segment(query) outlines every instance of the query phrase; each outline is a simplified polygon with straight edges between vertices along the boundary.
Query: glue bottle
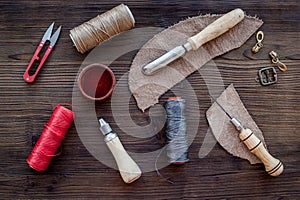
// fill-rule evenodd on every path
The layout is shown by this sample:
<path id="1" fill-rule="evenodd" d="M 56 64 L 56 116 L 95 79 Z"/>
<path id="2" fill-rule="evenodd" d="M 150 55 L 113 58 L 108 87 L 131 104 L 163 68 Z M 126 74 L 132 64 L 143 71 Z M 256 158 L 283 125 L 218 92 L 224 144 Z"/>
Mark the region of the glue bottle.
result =
<path id="1" fill-rule="evenodd" d="M 104 139 L 109 149 L 112 153 L 117 164 L 120 174 L 123 179 L 125 183 L 130 183 L 138 179 L 141 175 L 141 171 L 139 167 L 136 163 L 128 154 L 121 143 L 117 134 L 113 132 L 110 126 L 103 118 L 99 119 L 100 126 L 100 130 L 103 134 L 105 136 Z"/>

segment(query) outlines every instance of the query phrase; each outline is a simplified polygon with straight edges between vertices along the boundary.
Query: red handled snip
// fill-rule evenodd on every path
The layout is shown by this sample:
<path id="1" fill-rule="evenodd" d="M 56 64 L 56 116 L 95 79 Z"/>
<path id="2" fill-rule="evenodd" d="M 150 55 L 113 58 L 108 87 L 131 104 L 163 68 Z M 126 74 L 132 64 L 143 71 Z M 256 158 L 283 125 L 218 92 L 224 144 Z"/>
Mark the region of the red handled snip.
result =
<path id="1" fill-rule="evenodd" d="M 38 73 L 42 67 L 47 58 L 50 54 L 54 47 L 56 43 L 58 38 L 61 31 L 61 26 L 57 29 L 55 33 L 51 36 L 54 24 L 54 21 L 49 27 L 45 33 L 36 50 L 25 72 L 23 76 L 24 81 L 28 83 L 33 83 Z M 39 57 L 39 53 L 40 53 L 44 46 L 47 41 L 51 42 L 50 43 L 43 57 L 41 58 Z M 32 75 L 29 74 L 29 72 L 35 61 L 39 61 L 39 64 L 34 74 Z"/>

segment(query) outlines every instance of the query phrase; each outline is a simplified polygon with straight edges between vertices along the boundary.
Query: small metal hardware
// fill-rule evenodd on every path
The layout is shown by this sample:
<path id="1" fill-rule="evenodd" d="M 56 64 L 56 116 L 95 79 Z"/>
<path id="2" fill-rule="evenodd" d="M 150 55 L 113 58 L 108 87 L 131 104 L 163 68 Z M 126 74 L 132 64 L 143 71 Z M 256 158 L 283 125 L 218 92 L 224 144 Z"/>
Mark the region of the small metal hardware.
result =
<path id="1" fill-rule="evenodd" d="M 252 47 L 252 52 L 255 53 L 257 53 L 263 46 L 262 42 L 264 38 L 264 33 L 262 31 L 258 31 L 260 32 L 257 32 L 256 37 L 257 42 L 253 48 Z"/>
<path id="2" fill-rule="evenodd" d="M 271 51 L 270 53 L 269 51 L 269 54 L 272 59 L 271 58 L 272 63 L 276 64 L 279 69 L 283 72 L 285 72 L 287 69 L 286 65 L 283 63 L 279 61 L 278 55 L 275 51 Z"/>
<path id="3" fill-rule="evenodd" d="M 257 79 L 261 84 L 261 85 L 265 86 L 273 84 L 277 82 L 277 73 L 275 68 L 273 67 L 266 67 L 264 68 L 263 68 L 258 71 L 258 75 Z"/>

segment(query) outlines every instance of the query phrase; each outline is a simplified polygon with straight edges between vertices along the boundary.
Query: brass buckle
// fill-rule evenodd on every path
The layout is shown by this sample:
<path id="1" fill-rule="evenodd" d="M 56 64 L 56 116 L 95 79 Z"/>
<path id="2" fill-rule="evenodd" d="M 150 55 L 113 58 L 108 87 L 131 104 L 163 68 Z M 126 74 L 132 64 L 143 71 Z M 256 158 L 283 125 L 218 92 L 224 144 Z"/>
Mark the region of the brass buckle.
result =
<path id="1" fill-rule="evenodd" d="M 277 73 L 275 68 L 273 67 L 267 67 L 260 69 L 258 72 L 258 79 L 261 84 L 261 85 L 265 86 L 273 84 L 277 82 Z"/>

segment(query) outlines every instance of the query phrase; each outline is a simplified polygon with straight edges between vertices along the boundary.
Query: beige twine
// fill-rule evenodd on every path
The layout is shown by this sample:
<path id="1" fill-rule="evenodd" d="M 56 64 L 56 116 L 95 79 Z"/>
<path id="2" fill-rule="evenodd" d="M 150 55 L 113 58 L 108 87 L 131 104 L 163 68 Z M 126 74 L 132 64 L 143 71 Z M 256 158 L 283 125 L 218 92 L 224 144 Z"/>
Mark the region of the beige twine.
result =
<path id="1" fill-rule="evenodd" d="M 120 5 L 80 25 L 74 28 L 70 32 L 70 36 L 75 46 L 80 53 L 84 53 L 112 37 L 122 32 L 130 29 L 134 27 L 135 21 L 133 16 L 129 8 L 125 4 L 120 4 Z"/>

